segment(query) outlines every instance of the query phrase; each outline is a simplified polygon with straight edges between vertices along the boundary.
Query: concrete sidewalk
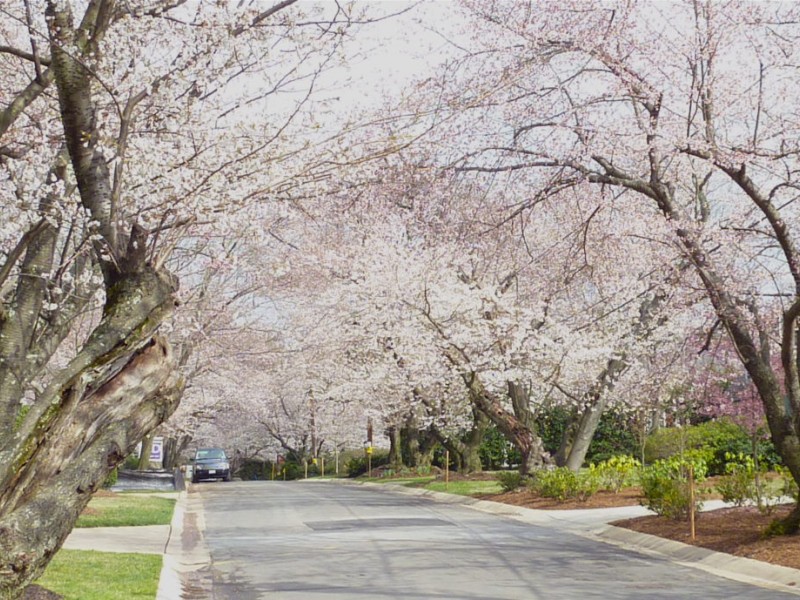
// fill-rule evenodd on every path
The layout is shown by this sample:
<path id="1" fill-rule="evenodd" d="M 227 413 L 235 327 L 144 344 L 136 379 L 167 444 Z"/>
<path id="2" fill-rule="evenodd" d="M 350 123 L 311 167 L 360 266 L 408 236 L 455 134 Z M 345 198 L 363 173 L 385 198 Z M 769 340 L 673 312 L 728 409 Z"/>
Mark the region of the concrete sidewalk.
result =
<path id="1" fill-rule="evenodd" d="M 781 591 L 800 595 L 800 570 L 788 568 L 717 552 L 616 527 L 608 523 L 623 519 L 653 514 L 642 506 L 569 510 L 536 510 L 463 496 L 389 484 L 361 483 L 335 479 L 336 484 L 365 485 L 394 493 L 424 497 L 436 502 L 463 505 L 479 511 L 507 517 L 527 523 L 552 527 L 645 554 L 657 556 L 727 578 Z M 118 552 L 154 553 L 163 555 L 164 559 L 156 600 L 182 600 L 187 581 L 205 577 L 211 559 L 203 538 L 204 525 L 202 502 L 198 494 L 190 495 L 184 490 L 178 494 L 172 524 L 159 526 L 75 529 L 64 544 L 65 548 Z M 705 502 L 705 510 L 711 510 L 724 506 L 721 501 Z M 309 484 L 334 484 L 329 481 L 307 480 Z"/>
<path id="2" fill-rule="evenodd" d="M 90 550 L 106 552 L 162 554 L 163 562 L 156 600 L 182 600 L 184 592 L 183 579 L 185 575 L 209 566 L 210 557 L 202 539 L 204 524 L 202 520 L 202 506 L 199 499 L 188 498 L 186 490 L 178 493 L 163 494 L 167 497 L 177 498 L 171 523 L 167 525 L 120 527 L 77 528 L 72 531 L 62 547 L 67 549 Z"/>

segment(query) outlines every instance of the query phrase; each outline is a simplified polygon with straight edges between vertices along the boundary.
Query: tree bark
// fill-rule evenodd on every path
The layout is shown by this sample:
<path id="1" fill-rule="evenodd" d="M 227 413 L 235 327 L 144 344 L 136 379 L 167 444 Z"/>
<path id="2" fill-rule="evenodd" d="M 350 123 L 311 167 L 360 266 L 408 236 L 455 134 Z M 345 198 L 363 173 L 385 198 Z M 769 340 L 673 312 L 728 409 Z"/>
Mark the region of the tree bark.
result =
<path id="1" fill-rule="evenodd" d="M 402 458 L 401 445 L 401 436 L 400 429 L 396 426 L 392 426 L 387 429 L 386 433 L 390 443 L 388 459 L 389 467 L 395 470 L 399 470 L 404 466 Z"/>
<path id="2" fill-rule="evenodd" d="M 532 414 L 529 408 L 529 400 L 525 387 L 513 382 L 508 382 L 508 392 L 514 412 L 513 414 L 507 411 L 498 398 L 486 390 L 476 373 L 464 373 L 462 377 L 467 387 L 470 399 L 474 406 L 488 417 L 496 426 L 499 431 L 514 445 L 521 455 L 521 461 L 519 468 L 521 475 L 527 475 L 544 466 L 546 462 L 546 454 L 542 440 L 536 433 Z"/>
<path id="3" fill-rule="evenodd" d="M 38 577 L 71 530 L 76 519 L 109 472 L 129 455 L 144 435 L 166 419 L 176 408 L 184 386 L 167 341 L 154 333 L 173 306 L 174 281 L 148 269 L 119 278 L 109 294 L 103 318 L 74 359 L 56 375 L 34 404 L 12 438 L 4 443 L 0 487 L 0 600 L 17 599 L 26 586 Z"/>
<path id="4" fill-rule="evenodd" d="M 188 446 L 191 440 L 191 436 L 187 435 L 182 435 L 178 437 L 170 436 L 165 438 L 164 442 L 163 457 L 163 468 L 168 471 L 171 471 L 177 467 L 181 455 Z"/>
<path id="5" fill-rule="evenodd" d="M 436 426 L 432 425 L 431 430 L 441 444 L 449 450 L 459 472 L 463 474 L 473 473 L 482 471 L 482 466 L 479 451 L 485 433 L 489 425 L 489 418 L 482 412 L 473 406 L 473 423 L 469 430 L 464 434 L 463 439 L 446 435 Z"/>
<path id="6" fill-rule="evenodd" d="M 152 450 L 154 436 L 152 433 L 148 433 L 142 440 L 141 450 L 137 466 L 137 470 L 149 470 L 151 467 L 150 457 Z"/>

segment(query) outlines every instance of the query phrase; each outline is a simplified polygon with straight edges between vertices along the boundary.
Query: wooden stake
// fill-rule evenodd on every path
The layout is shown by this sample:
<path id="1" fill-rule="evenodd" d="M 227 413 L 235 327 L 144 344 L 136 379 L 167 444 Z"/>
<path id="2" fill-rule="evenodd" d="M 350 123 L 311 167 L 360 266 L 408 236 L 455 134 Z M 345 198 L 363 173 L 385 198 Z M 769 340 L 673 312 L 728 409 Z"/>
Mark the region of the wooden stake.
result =
<path id="1" fill-rule="evenodd" d="M 445 488 L 447 489 L 449 482 L 449 450 L 446 450 L 445 459 Z"/>
<path id="2" fill-rule="evenodd" d="M 694 542 L 696 538 L 695 515 L 695 493 L 694 480 L 693 465 L 689 464 L 689 483 L 690 505 L 690 526 L 691 538 Z"/>

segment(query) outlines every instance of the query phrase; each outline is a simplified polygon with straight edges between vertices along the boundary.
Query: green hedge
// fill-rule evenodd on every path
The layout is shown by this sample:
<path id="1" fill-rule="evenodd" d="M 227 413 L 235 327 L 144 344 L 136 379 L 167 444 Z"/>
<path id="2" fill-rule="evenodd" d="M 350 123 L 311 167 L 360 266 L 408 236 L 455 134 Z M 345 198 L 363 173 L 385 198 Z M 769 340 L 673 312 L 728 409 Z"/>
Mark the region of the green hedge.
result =
<path id="1" fill-rule="evenodd" d="M 710 475 L 720 475 L 725 473 L 726 455 L 752 454 L 752 441 L 749 434 L 738 425 L 727 419 L 721 419 L 679 428 L 663 428 L 656 431 L 647 438 L 644 451 L 645 459 L 648 464 L 677 455 L 683 450 L 696 450 L 701 452 L 707 464 Z M 765 468 L 773 468 L 780 460 L 770 440 L 759 440 L 759 461 Z"/>

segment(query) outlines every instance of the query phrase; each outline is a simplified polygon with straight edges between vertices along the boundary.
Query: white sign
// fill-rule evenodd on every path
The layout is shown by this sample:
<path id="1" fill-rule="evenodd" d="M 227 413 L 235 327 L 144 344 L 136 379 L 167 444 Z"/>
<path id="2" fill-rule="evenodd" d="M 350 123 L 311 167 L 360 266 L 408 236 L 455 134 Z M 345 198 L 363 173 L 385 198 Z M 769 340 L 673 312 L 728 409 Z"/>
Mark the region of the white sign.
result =
<path id="1" fill-rule="evenodd" d="M 152 443 L 150 458 L 150 461 L 157 462 L 163 462 L 163 437 L 154 437 Z"/>

